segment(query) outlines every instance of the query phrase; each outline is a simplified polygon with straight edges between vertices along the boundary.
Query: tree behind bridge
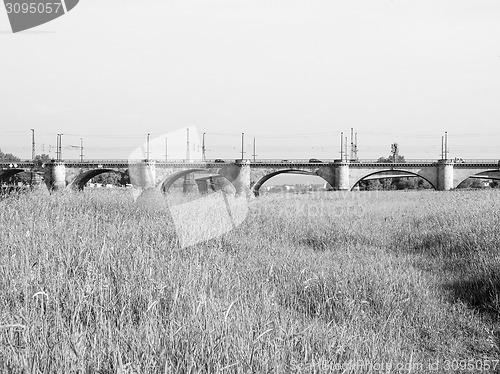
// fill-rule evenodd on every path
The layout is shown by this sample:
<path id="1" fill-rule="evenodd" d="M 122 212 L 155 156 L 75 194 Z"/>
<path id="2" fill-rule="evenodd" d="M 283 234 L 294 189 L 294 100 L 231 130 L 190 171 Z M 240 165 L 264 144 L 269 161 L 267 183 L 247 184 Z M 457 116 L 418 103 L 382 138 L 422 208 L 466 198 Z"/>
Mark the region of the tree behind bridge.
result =
<path id="1" fill-rule="evenodd" d="M 20 158 L 16 156 L 11 153 L 4 153 L 0 148 L 0 162 L 17 162 L 21 160 Z"/>
<path id="2" fill-rule="evenodd" d="M 394 158 L 393 155 L 389 155 L 388 157 L 381 157 L 376 161 L 379 163 L 393 163 Z M 402 155 L 398 155 L 396 161 L 396 162 L 401 163 L 405 163 L 405 157 Z"/>
<path id="3" fill-rule="evenodd" d="M 51 160 L 50 156 L 46 154 L 41 154 L 43 155 L 36 155 L 34 161 L 35 167 L 40 167 L 44 164 L 46 164 L 50 162 Z"/>

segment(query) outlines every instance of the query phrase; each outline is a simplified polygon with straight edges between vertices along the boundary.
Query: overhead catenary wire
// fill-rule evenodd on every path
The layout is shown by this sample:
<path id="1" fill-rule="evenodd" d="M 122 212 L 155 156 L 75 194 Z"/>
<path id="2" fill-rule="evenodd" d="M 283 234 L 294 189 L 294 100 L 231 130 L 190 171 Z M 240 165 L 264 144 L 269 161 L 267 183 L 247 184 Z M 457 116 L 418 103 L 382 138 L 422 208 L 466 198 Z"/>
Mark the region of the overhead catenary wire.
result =
<path id="1" fill-rule="evenodd" d="M 286 134 L 272 134 L 244 133 L 248 136 L 243 140 L 243 148 L 248 149 L 253 149 L 253 139 L 257 139 L 259 156 L 264 158 L 281 157 L 278 153 L 283 152 L 283 158 L 292 158 L 294 153 L 302 155 L 308 152 L 313 153 L 312 157 L 334 158 L 338 149 L 336 142 L 338 132 L 334 131 L 328 132 L 309 132 Z M 432 158 L 439 157 L 439 149 L 441 141 L 441 134 L 396 133 L 376 131 L 357 131 L 363 141 L 359 147 L 361 155 L 370 154 L 384 156 L 389 152 L 389 146 L 381 141 L 376 141 L 370 137 L 391 137 L 399 143 L 403 154 L 432 154 Z M 133 151 L 138 145 L 143 143 L 144 133 L 97 134 L 71 133 L 64 133 L 65 138 L 85 138 L 88 152 L 108 154 Z M 449 151 L 456 156 L 461 156 L 465 154 L 492 153 L 498 150 L 497 145 L 482 145 L 478 148 L 465 143 L 466 139 L 499 136 L 500 132 L 480 132 L 460 133 L 451 132 L 449 136 L 450 140 Z M 216 158 L 220 155 L 231 158 L 241 147 L 236 139 L 242 136 L 240 132 L 223 133 L 219 132 L 204 132 L 210 136 L 206 149 L 210 156 Z M 50 152 L 54 149 L 53 140 L 48 138 L 60 133 L 37 130 L 37 143 L 35 147 L 36 153 L 40 154 Z M 24 130 L 0 130 L 1 139 L 12 137 L 29 137 L 30 129 Z M 14 153 L 19 150 L 23 152 L 33 149 L 25 145 L 6 145 L 3 150 Z M 414 145 L 413 139 L 428 139 L 427 143 L 433 144 Z M 178 148 L 173 141 L 168 148 L 175 152 Z M 151 144 L 151 149 L 159 149 L 159 145 Z M 202 147 L 201 143 L 192 146 Z M 163 139 L 161 147 L 164 151 Z M 117 140 L 119 144 L 112 141 Z"/>

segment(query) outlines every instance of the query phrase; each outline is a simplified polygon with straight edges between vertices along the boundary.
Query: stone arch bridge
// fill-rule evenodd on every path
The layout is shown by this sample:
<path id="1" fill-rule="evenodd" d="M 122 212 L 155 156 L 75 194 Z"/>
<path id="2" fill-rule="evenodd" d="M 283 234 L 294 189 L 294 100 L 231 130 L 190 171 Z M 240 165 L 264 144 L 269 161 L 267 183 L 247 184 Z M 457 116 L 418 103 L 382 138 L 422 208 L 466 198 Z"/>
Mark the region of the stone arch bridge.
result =
<path id="1" fill-rule="evenodd" d="M 321 177 L 336 190 L 352 190 L 361 180 L 378 178 L 416 176 L 426 179 L 437 190 L 452 190 L 469 177 L 492 179 L 500 179 L 500 162 L 496 160 L 470 160 L 457 163 L 452 160 L 423 160 L 398 163 L 381 163 L 374 160 L 358 161 L 350 161 L 334 160 L 322 162 L 309 162 L 305 160 L 259 160 L 252 162 L 245 160 L 191 161 L 181 160 L 166 162 L 150 160 L 130 161 L 126 160 L 74 161 L 53 161 L 39 167 L 30 162 L 0 163 L 0 184 L 11 176 L 21 172 L 32 172 L 43 173 L 46 186 L 54 190 L 67 188 L 80 189 L 92 178 L 103 173 L 110 172 L 129 176 L 131 183 L 138 188 L 157 188 L 166 191 L 177 181 L 182 178 L 183 188 L 185 192 L 197 189 L 202 192 L 228 182 L 232 184 L 238 194 L 259 194 L 260 187 L 269 179 L 280 174 L 291 174 L 312 175 Z"/>

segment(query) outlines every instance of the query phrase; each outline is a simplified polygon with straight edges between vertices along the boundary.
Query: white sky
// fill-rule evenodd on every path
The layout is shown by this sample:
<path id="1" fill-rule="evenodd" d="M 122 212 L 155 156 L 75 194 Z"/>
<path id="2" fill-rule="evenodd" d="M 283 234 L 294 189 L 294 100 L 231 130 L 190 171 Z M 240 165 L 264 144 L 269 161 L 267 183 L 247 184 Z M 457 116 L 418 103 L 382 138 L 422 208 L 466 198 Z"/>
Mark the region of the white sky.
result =
<path id="1" fill-rule="evenodd" d="M 397 141 L 406 159 L 437 159 L 441 151 L 441 135 L 448 130 L 451 157 L 500 159 L 500 2 L 496 0 L 316 0 L 148 0 L 81 0 L 78 6 L 65 16 L 26 32 L 12 35 L 6 12 L 0 9 L 0 148 L 24 158 L 31 157 L 31 127 L 36 129 L 37 153 L 42 153 L 42 144 L 55 146 L 57 133 L 64 133 L 63 146 L 78 145 L 80 136 L 84 138 L 86 158 L 124 158 L 144 142 L 148 132 L 153 139 L 186 126 L 195 126 L 200 134 L 206 132 L 208 158 L 240 158 L 241 132 L 246 133 L 246 156 L 252 155 L 251 143 L 256 136 L 258 158 L 339 158 L 339 131 L 349 132 L 351 126 L 358 132 L 359 158 L 376 158 L 390 154 L 390 144 Z M 78 158 L 79 150 L 64 149 L 64 158 Z M 177 151 L 183 153 L 182 141 Z"/>

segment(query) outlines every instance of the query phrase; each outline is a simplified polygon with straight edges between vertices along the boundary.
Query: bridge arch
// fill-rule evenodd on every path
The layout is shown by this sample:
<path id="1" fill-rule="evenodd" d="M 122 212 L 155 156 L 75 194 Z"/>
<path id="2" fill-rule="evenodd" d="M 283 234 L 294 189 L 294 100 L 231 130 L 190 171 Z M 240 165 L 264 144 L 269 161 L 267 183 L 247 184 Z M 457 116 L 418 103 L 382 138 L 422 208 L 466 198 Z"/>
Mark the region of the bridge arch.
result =
<path id="1" fill-rule="evenodd" d="M 23 169 L 19 169 L 13 168 L 15 169 L 9 169 L 1 171 L 0 172 L 0 182 L 5 180 L 15 175 L 20 173 L 25 172 L 32 173 Z"/>
<path id="2" fill-rule="evenodd" d="M 430 180 L 421 174 L 405 170 L 390 169 L 388 170 L 378 170 L 374 172 L 365 175 L 360 178 L 352 185 L 350 190 L 352 191 L 358 183 L 362 181 L 371 176 L 378 174 L 390 172 L 391 173 L 401 173 L 408 174 L 408 176 L 414 176 L 419 177 L 423 179 L 429 183 L 433 188 L 433 189 L 437 190 L 437 186 Z M 387 178 L 391 178 L 391 176 L 387 176 Z M 401 177 L 405 177 L 403 176 L 398 176 L 398 178 Z M 393 175 L 392 178 L 396 178 Z M 383 179 L 382 177 L 379 179 Z"/>
<path id="3" fill-rule="evenodd" d="M 211 191 L 223 190 L 227 193 L 231 194 L 236 192 L 236 188 L 233 182 L 221 173 L 216 170 L 198 169 L 190 169 L 176 172 L 170 175 L 156 187 L 166 194 L 172 185 L 178 180 L 189 174 L 199 172 L 208 173 L 208 175 L 201 178 L 196 178 L 197 189 L 201 193 L 207 193 Z M 204 182 L 206 185 L 198 184 L 198 182 Z"/>
<path id="4" fill-rule="evenodd" d="M 175 182 L 180 178 L 184 177 L 189 174 L 199 172 L 205 172 L 208 170 L 204 169 L 190 169 L 186 170 L 182 170 L 174 173 L 170 175 L 159 184 L 159 187 L 162 192 L 166 193 Z"/>
<path id="5" fill-rule="evenodd" d="M 278 170 L 270 173 L 264 176 L 257 181 L 251 188 L 254 195 L 257 196 L 259 195 L 259 191 L 261 187 L 265 182 L 274 177 L 281 174 L 292 174 L 303 175 L 316 176 L 321 178 L 321 176 L 316 172 L 306 170 L 296 169 L 286 169 L 282 170 Z"/>
<path id="6" fill-rule="evenodd" d="M 33 170 L 29 170 L 16 168 L 14 169 L 0 170 L 0 183 L 4 182 L 10 178 L 19 174 L 25 174 L 29 176 L 30 180 L 29 184 L 38 183 L 42 181 L 43 181 L 43 176 L 44 176 L 43 172 Z"/>
<path id="7" fill-rule="evenodd" d="M 101 174 L 106 173 L 111 173 L 118 174 L 122 176 L 128 176 L 128 171 L 123 171 L 112 169 L 100 168 L 86 171 L 80 174 L 73 179 L 67 186 L 74 189 L 83 190 L 85 185 L 85 184 L 93 178 Z"/>
<path id="8" fill-rule="evenodd" d="M 479 178 L 496 180 L 500 180 L 500 169 L 496 169 L 486 170 L 477 171 L 473 174 L 469 172 L 465 172 L 458 169 L 456 169 L 455 172 L 457 176 L 454 182 L 455 184 L 455 189 L 468 179 L 472 177 Z M 483 178 L 482 174 L 487 173 Z"/>

